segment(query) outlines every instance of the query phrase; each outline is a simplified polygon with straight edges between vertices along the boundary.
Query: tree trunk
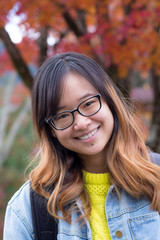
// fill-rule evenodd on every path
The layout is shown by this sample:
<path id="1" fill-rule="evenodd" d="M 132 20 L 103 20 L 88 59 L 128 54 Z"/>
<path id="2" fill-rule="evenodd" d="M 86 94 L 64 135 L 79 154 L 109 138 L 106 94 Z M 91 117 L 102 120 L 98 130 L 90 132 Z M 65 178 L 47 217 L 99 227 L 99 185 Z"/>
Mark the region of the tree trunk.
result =
<path id="1" fill-rule="evenodd" d="M 46 26 L 42 28 L 41 28 L 40 32 L 40 36 L 37 41 L 37 43 L 39 47 L 39 66 L 46 60 L 47 56 L 48 52 L 47 54 L 48 48 L 48 42 L 47 44 L 48 32 L 49 28 L 50 27 Z"/>
<path id="2" fill-rule="evenodd" d="M 17 71 L 27 87 L 30 89 L 32 88 L 33 80 L 33 78 L 29 70 L 20 53 L 18 49 L 14 43 L 11 40 L 9 35 L 3 27 L 0 27 L 0 37 L 3 41 L 10 57 Z"/>
<path id="3" fill-rule="evenodd" d="M 153 151 L 158 152 L 160 153 L 160 77 L 156 75 L 154 71 L 152 71 L 152 81 L 154 94 L 153 111 L 151 125 L 150 135 L 147 141 L 147 145 L 149 145 L 149 146 Z"/>
<path id="4" fill-rule="evenodd" d="M 76 37 L 80 37 L 83 36 L 83 33 L 76 21 L 74 20 L 68 11 L 64 11 L 62 15 L 63 15 L 63 17 L 67 24 L 70 30 L 74 32 L 72 33 L 74 33 Z"/>
<path id="5" fill-rule="evenodd" d="M 119 78 L 118 75 L 117 67 L 116 66 L 112 64 L 108 69 L 109 70 L 106 70 L 109 75 L 113 81 L 122 93 L 124 97 L 128 100 L 130 99 L 131 84 L 129 75 L 130 73 L 125 77 L 123 78 Z"/>
<path id="6" fill-rule="evenodd" d="M 17 115 L 14 121 L 8 125 L 9 119 L 10 121 L 11 107 L 11 95 L 15 83 L 16 75 L 17 74 L 13 73 L 7 84 L 3 94 L 2 101 L 2 108 L 0 114 L 0 168 L 1 166 L 10 153 L 12 146 L 14 142 L 19 129 L 27 114 L 30 109 L 30 98 L 27 98 L 24 105 Z"/>

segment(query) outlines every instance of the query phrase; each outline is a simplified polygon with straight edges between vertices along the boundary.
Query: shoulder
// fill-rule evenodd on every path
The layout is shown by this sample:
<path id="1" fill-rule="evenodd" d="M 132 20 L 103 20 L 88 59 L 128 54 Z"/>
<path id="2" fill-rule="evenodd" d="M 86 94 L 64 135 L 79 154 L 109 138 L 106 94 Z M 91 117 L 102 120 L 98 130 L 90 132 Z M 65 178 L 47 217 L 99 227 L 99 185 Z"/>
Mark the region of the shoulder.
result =
<path id="1" fill-rule="evenodd" d="M 17 198 L 17 200 L 19 200 L 23 198 L 23 196 L 28 196 L 28 194 L 30 190 L 30 181 L 28 181 L 22 185 L 19 189 L 20 190 L 17 190 L 10 200 L 9 203 L 9 204 L 13 204 Z"/>
<path id="2" fill-rule="evenodd" d="M 158 153 L 153 152 L 149 152 L 149 154 L 151 162 L 160 166 L 160 154 Z"/>
<path id="3" fill-rule="evenodd" d="M 27 209 L 27 213 L 30 207 L 30 182 L 28 181 L 23 185 L 22 186 L 17 192 L 16 192 L 8 203 L 8 207 L 9 206 L 14 209 L 16 210 L 20 209 L 19 208 L 24 210 L 25 212 Z"/>
<path id="4" fill-rule="evenodd" d="M 32 218 L 31 208 L 30 199 L 30 183 L 28 180 L 13 196 L 9 202 L 6 210 L 5 221 L 4 230 L 5 236 L 9 236 L 13 238 L 16 235 L 20 237 L 20 233 L 21 234 L 27 238 L 25 239 L 33 239 L 33 235 Z M 8 225 L 10 226 L 8 229 Z M 12 226 L 13 224 L 13 228 L 12 230 Z M 3 239 L 7 239 L 7 237 L 6 238 Z"/>

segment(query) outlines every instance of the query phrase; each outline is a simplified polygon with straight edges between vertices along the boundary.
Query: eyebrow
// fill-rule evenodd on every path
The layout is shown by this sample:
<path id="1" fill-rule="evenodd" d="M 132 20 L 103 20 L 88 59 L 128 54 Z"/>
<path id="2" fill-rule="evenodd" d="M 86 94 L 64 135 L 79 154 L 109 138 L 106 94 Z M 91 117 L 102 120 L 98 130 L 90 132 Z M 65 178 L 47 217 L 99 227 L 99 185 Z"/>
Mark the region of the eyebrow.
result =
<path id="1" fill-rule="evenodd" d="M 94 95 L 96 95 L 96 92 L 95 94 L 91 93 L 86 93 L 86 94 L 79 98 L 78 97 L 78 101 L 83 100 L 85 100 L 85 98 L 88 98 Z M 59 106 L 61 107 L 57 107 L 57 111 L 67 108 L 66 106 Z M 97 94 L 98 94 L 98 93 L 97 92 Z"/>

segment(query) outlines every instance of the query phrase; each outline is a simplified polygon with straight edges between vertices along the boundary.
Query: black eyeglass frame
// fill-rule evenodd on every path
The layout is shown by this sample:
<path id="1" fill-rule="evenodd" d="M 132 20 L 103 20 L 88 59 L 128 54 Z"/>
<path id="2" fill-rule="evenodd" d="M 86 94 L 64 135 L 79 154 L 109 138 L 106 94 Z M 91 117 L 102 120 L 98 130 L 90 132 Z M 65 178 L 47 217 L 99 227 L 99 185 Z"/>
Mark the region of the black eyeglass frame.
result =
<path id="1" fill-rule="evenodd" d="M 78 111 L 79 114 L 85 117 L 87 117 L 91 116 L 95 114 L 100 110 L 102 106 L 101 99 L 101 94 L 97 94 L 97 95 L 92 96 L 86 99 L 79 104 L 77 108 L 71 111 L 67 111 L 61 112 L 47 119 L 45 119 L 45 122 L 50 125 L 51 125 L 57 130 L 64 130 L 71 126 L 74 122 L 75 118 L 74 117 L 74 112 Z M 88 115 L 82 114 L 79 110 L 80 105 L 84 103 L 86 101 L 95 97 L 96 97 L 97 97 L 99 101 L 100 106 L 98 110 L 97 111 L 93 113 Z M 73 119 L 72 123 L 68 126 L 64 128 L 57 128 L 52 121 L 52 119 L 55 119 L 59 114 L 63 114 L 64 113 L 71 113 L 73 118 Z"/>

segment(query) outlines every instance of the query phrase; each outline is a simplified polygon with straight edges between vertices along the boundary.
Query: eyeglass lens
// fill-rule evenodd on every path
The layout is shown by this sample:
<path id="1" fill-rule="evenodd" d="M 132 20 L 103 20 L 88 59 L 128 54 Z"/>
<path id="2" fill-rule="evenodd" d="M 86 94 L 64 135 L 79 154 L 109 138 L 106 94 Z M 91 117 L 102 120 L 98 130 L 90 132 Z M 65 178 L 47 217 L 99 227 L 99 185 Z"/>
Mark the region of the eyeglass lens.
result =
<path id="1" fill-rule="evenodd" d="M 77 109 L 80 114 L 84 116 L 90 116 L 94 114 L 99 111 L 100 107 L 101 107 L 99 99 L 97 96 L 95 96 L 88 99 L 87 99 L 80 104 Z M 73 113 L 69 112 L 70 111 L 66 111 L 58 114 L 51 120 L 53 125 L 57 128 L 60 129 L 66 128 L 70 126 L 73 123 L 74 119 Z"/>

